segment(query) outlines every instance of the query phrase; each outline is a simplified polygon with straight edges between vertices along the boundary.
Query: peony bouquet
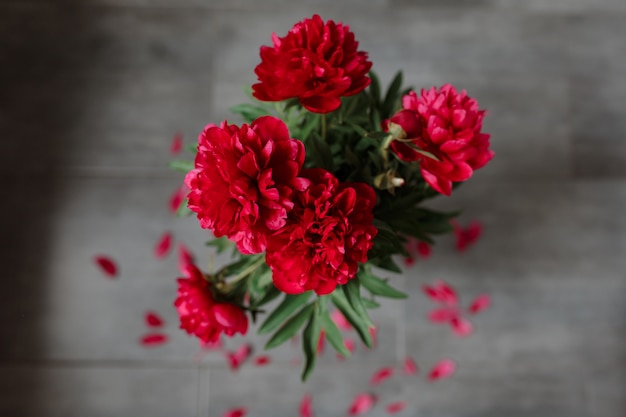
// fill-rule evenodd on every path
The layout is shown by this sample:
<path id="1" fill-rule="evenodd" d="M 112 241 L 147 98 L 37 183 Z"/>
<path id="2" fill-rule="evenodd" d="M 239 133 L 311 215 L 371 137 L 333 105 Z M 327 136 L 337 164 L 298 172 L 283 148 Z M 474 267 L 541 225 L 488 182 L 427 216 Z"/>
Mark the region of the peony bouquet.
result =
<path id="1" fill-rule="evenodd" d="M 422 207 L 424 202 L 441 194 L 449 196 L 456 185 L 467 180 L 493 157 L 488 134 L 481 132 L 484 113 L 473 98 L 449 85 L 416 92 L 402 86 L 402 73 L 398 73 L 384 93 L 365 51 L 361 51 L 349 26 L 315 16 L 297 23 L 284 37 L 272 35 L 272 46 L 261 46 L 259 63 L 255 70 L 258 79 L 249 92 L 254 104 L 241 104 L 230 109 L 246 122 L 240 125 L 224 121 L 219 125 L 209 124 L 199 136 L 193 163 L 174 160 L 173 167 L 186 172 L 187 199 L 178 212 L 196 215 L 201 228 L 210 229 L 216 238 L 207 243 L 219 251 L 232 250 L 233 262 L 207 274 L 190 262 L 184 268 L 175 305 L 180 316 L 180 327 L 205 343 L 215 342 L 223 335 L 247 334 L 250 320 L 264 318 L 257 332 L 270 335 L 265 348 L 273 348 L 301 333 L 304 358 L 303 381 L 312 371 L 321 334 L 344 357 L 350 354 L 330 313 L 337 309 L 354 328 L 365 345 L 371 348 L 373 323 L 367 311 L 379 306 L 377 297 L 406 298 L 404 293 L 394 288 L 392 281 L 379 276 L 384 271 L 401 273 L 396 256 L 408 256 L 406 242 L 412 239 L 431 246 L 434 235 L 451 232 L 456 212 L 440 212 Z"/>

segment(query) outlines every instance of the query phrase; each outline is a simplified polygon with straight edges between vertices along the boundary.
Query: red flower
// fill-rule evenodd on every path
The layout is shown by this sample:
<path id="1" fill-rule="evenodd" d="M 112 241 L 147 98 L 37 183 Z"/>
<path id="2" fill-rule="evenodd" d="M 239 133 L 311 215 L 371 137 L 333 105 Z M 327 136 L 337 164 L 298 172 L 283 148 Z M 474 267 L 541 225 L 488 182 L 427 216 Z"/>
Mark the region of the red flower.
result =
<path id="1" fill-rule="evenodd" d="M 404 132 L 401 139 L 410 141 L 394 140 L 391 144 L 391 148 L 403 161 L 420 161 L 420 167 L 423 178 L 429 185 L 442 194 L 451 195 L 452 182 L 460 182 L 469 179 L 475 170 L 481 168 L 495 155 L 490 149 L 489 134 L 481 133 L 482 121 L 485 114 L 485 110 L 479 110 L 477 101 L 467 95 L 465 91 L 458 93 L 453 86 L 446 84 L 438 90 L 434 87 L 427 91 L 423 89 L 419 98 L 414 91 L 403 97 L 403 109 L 392 117 L 390 121 L 401 127 Z M 432 154 L 436 159 L 419 152 L 415 148 Z M 393 132 L 393 126 L 388 129 Z"/>
<path id="2" fill-rule="evenodd" d="M 290 213 L 286 226 L 273 236 L 269 243 L 265 260 L 272 270 L 274 285 L 282 291 L 291 294 L 298 294 L 312 289 L 319 295 L 330 294 L 337 285 L 345 284 L 356 275 L 359 262 L 367 262 L 367 252 L 372 248 L 377 229 L 372 225 L 373 217 L 372 211 L 376 202 L 376 194 L 370 186 L 362 183 L 348 183 L 340 184 L 333 174 L 320 168 L 302 170 L 301 176 L 311 182 L 304 191 L 295 192 L 294 207 Z"/>
<path id="3" fill-rule="evenodd" d="M 297 24 L 281 39 L 274 33 L 272 37 L 273 47 L 263 46 L 260 51 L 261 62 L 254 70 L 260 82 L 253 85 L 253 95 L 258 99 L 264 101 L 279 101 L 296 97 L 307 110 L 318 113 L 327 113 L 335 110 L 341 106 L 340 97 L 354 95 L 365 89 L 371 80 L 366 76 L 372 65 L 366 52 L 357 51 L 358 43 L 348 26 L 330 20 L 325 23 L 318 14 Z"/>
<path id="4" fill-rule="evenodd" d="M 244 312 L 234 304 L 216 302 L 210 287 L 210 283 L 205 278 L 202 272 L 195 266 L 189 264 L 188 269 L 190 273 L 190 278 L 178 278 L 178 296 L 174 303 L 180 317 L 180 328 L 196 336 L 204 343 L 216 342 L 222 333 L 231 336 L 237 333 L 246 334 L 248 327 L 248 320 Z"/>
<path id="5" fill-rule="evenodd" d="M 198 152 L 195 161 L 195 169 L 188 173 L 185 182 L 191 190 L 189 194 L 189 208 L 197 213 L 201 227 L 213 230 L 216 237 L 226 236 L 237 243 L 238 249 L 246 255 L 265 251 L 267 236 L 285 225 L 288 212 L 292 208 L 291 195 L 300 182 L 296 178 L 305 158 L 304 146 L 301 141 L 290 138 L 286 125 L 278 118 L 266 116 L 257 119 L 249 126 L 245 124 L 240 127 L 223 122 L 220 128 L 209 125 L 199 137 Z"/>

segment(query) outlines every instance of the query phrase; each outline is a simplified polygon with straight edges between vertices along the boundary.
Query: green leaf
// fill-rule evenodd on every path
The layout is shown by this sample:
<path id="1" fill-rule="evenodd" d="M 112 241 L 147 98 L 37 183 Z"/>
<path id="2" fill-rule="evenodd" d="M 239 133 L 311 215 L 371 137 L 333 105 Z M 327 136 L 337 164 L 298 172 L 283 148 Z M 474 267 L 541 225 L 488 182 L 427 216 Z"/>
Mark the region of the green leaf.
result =
<path id="1" fill-rule="evenodd" d="M 318 304 L 315 302 L 315 309 L 314 313 L 310 315 L 309 321 L 303 333 L 303 349 L 305 357 L 305 365 L 301 377 L 302 381 L 305 381 L 314 369 L 317 353 L 317 347 L 320 336 L 320 317 Z"/>
<path id="2" fill-rule="evenodd" d="M 195 167 L 193 162 L 189 161 L 177 160 L 172 160 L 174 161 L 170 161 L 168 165 L 170 169 L 172 169 L 180 172 L 187 173 L 193 169 Z"/>
<path id="3" fill-rule="evenodd" d="M 187 199 L 185 198 L 181 203 L 176 212 L 176 216 L 179 217 L 186 217 L 192 214 L 193 213 L 188 207 L 187 203 Z"/>
<path id="4" fill-rule="evenodd" d="M 347 299 L 354 311 L 359 315 L 361 319 L 367 323 L 368 327 L 376 326 L 371 320 L 363 303 L 361 299 L 360 289 L 360 285 L 358 279 L 352 279 L 346 284 L 342 286 Z"/>
<path id="5" fill-rule="evenodd" d="M 283 301 L 269 316 L 261 326 L 258 331 L 259 335 L 270 332 L 277 328 L 301 306 L 307 302 L 311 295 L 310 290 L 304 293 L 296 295 L 292 295 L 286 294 Z"/>
<path id="6" fill-rule="evenodd" d="M 378 140 L 382 141 L 388 138 L 391 135 L 387 132 L 380 132 L 376 131 L 378 132 L 369 132 L 367 133 L 367 137 Z"/>
<path id="7" fill-rule="evenodd" d="M 220 254 L 230 247 L 234 245 L 235 244 L 226 237 L 224 236 L 222 237 L 213 239 L 213 240 L 207 242 L 205 246 L 211 246 L 216 247 L 217 253 Z"/>
<path id="8" fill-rule="evenodd" d="M 271 349 L 278 346 L 294 336 L 303 325 L 310 317 L 314 310 L 314 304 L 312 303 L 303 308 L 280 327 L 278 331 L 277 330 L 266 344 L 264 349 Z"/>
<path id="9" fill-rule="evenodd" d="M 400 89 L 402 85 L 403 80 L 403 76 L 402 71 L 398 71 L 393 80 L 388 90 L 384 100 L 382 108 L 386 117 L 389 117 L 395 109 L 393 108 L 394 104 L 398 98 Z"/>
<path id="10" fill-rule="evenodd" d="M 249 266 L 258 261 L 262 255 L 242 255 L 240 260 L 225 266 L 217 273 L 223 277 L 228 277 L 242 272 Z"/>
<path id="11" fill-rule="evenodd" d="M 229 109 L 229 111 L 236 114 L 240 114 L 246 122 L 250 123 L 257 118 L 263 116 L 271 114 L 267 109 L 259 106 L 255 106 L 250 104 L 240 104 L 234 106 Z"/>
<path id="12" fill-rule="evenodd" d="M 362 298 L 363 305 L 368 309 L 375 309 L 380 307 L 380 304 L 377 302 L 371 299 L 366 298 Z"/>
<path id="13" fill-rule="evenodd" d="M 305 117 L 305 124 L 300 128 L 300 132 L 297 138 L 301 140 L 302 142 L 306 143 L 309 137 L 314 130 L 318 130 L 318 127 L 320 123 L 320 116 L 317 114 L 308 115 L 308 121 Z"/>
<path id="14" fill-rule="evenodd" d="M 185 148 L 188 151 L 194 154 L 194 156 L 197 152 L 197 149 L 198 145 L 196 144 L 192 144 L 194 145 L 186 145 Z"/>
<path id="15" fill-rule="evenodd" d="M 314 155 L 318 161 L 317 166 L 328 170 L 332 172 L 334 169 L 333 164 L 333 159 L 331 150 L 327 142 L 326 142 L 316 134 L 310 136 L 310 140 L 309 143 Z"/>
<path id="16" fill-rule="evenodd" d="M 370 348 L 373 346 L 372 338 L 368 327 L 366 323 L 360 319 L 359 315 L 353 310 L 345 296 L 343 291 L 340 287 L 331 294 L 331 298 L 336 307 L 337 307 L 352 326 L 357 332 L 365 345 Z"/>
<path id="17" fill-rule="evenodd" d="M 389 298 L 404 299 L 408 297 L 406 294 L 392 287 L 384 280 L 380 278 L 375 276 L 368 271 L 362 270 L 359 274 L 359 278 L 360 282 L 371 294 Z"/>
<path id="18" fill-rule="evenodd" d="M 251 306 L 252 308 L 256 308 L 264 305 L 272 301 L 280 295 L 282 294 L 275 286 L 271 285 L 269 286 L 268 287 L 267 292 L 259 299 L 254 302 Z"/>
<path id="19" fill-rule="evenodd" d="M 321 325 L 325 332 L 327 339 L 334 349 L 345 357 L 350 357 L 350 351 L 346 347 L 342 336 L 338 328 L 332 319 L 327 310 L 321 317 Z"/>
<path id="20" fill-rule="evenodd" d="M 369 76 L 371 80 L 370 87 L 369 85 L 370 92 L 375 104 L 377 107 L 381 100 L 381 93 L 380 82 L 378 77 L 376 73 L 372 71 L 370 71 Z"/>
<path id="21" fill-rule="evenodd" d="M 380 268 L 387 270 L 392 272 L 401 273 L 403 272 L 401 268 L 394 262 L 392 258 L 388 255 L 379 259 L 372 263 Z"/>

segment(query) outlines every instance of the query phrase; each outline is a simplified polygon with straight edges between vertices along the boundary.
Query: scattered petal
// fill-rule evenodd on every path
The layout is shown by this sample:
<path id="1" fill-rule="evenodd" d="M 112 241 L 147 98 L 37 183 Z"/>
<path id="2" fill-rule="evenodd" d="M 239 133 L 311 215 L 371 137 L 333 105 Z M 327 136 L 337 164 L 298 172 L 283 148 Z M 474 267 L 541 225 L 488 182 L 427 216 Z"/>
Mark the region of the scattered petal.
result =
<path id="1" fill-rule="evenodd" d="M 181 205 L 185 199 L 188 189 L 183 185 L 176 189 L 169 199 L 169 210 L 173 213 L 177 213 Z"/>
<path id="2" fill-rule="evenodd" d="M 391 403 L 387 405 L 386 410 L 388 414 L 395 414 L 402 411 L 406 408 L 407 404 L 405 401 L 400 401 L 392 403 Z"/>
<path id="3" fill-rule="evenodd" d="M 405 259 L 404 257 L 404 262 L 405 266 L 409 267 L 414 265 L 416 262 L 416 260 L 412 257 L 406 257 Z"/>
<path id="4" fill-rule="evenodd" d="M 171 246 L 172 240 L 172 234 L 169 232 L 165 232 L 158 241 L 154 251 L 156 258 L 160 259 L 164 258 L 169 252 Z"/>
<path id="5" fill-rule="evenodd" d="M 432 251 L 432 247 L 427 243 L 420 240 L 417 244 L 417 251 L 420 256 L 421 257 L 425 259 L 431 256 Z"/>
<path id="6" fill-rule="evenodd" d="M 446 307 L 442 308 L 439 308 L 431 310 L 428 316 L 429 321 L 436 323 L 448 323 L 459 315 L 457 310 L 451 308 Z"/>
<path id="7" fill-rule="evenodd" d="M 418 371 L 418 368 L 416 363 L 413 358 L 409 357 L 407 357 L 404 362 L 403 369 L 404 374 L 407 375 L 417 375 Z"/>
<path id="8" fill-rule="evenodd" d="M 455 362 L 449 359 L 443 359 L 438 362 L 434 366 L 429 373 L 428 378 L 431 382 L 434 381 L 447 378 L 454 374 L 456 369 L 456 365 Z"/>
<path id="9" fill-rule="evenodd" d="M 183 139 L 182 134 L 178 133 L 173 137 L 170 149 L 170 151 L 172 155 L 176 155 L 181 152 Z"/>
<path id="10" fill-rule="evenodd" d="M 231 409 L 226 411 L 223 415 L 223 417 L 244 417 L 247 413 L 247 409 L 245 408 L 234 408 L 236 409 Z"/>
<path id="11" fill-rule="evenodd" d="M 378 385 L 385 381 L 393 376 L 393 372 L 394 372 L 393 368 L 389 367 L 385 367 L 380 369 L 371 377 L 370 382 L 373 385 Z"/>
<path id="12" fill-rule="evenodd" d="M 434 302 L 446 304 L 450 306 L 454 306 L 458 305 L 458 298 L 456 293 L 454 289 L 448 284 L 444 281 L 440 280 L 436 280 L 433 285 L 423 285 L 423 292 Z"/>
<path id="13" fill-rule="evenodd" d="M 353 353 L 356 345 L 353 339 L 349 338 L 345 338 L 347 339 L 344 339 L 344 344 L 347 350 L 351 353 Z M 342 354 L 338 353 L 337 354 L 337 359 L 342 360 L 346 359 L 345 358 Z"/>
<path id="14" fill-rule="evenodd" d="M 107 256 L 100 255 L 93 258 L 95 262 L 107 277 L 113 278 L 117 276 L 118 269 L 116 264 L 111 258 Z"/>
<path id="15" fill-rule="evenodd" d="M 153 312 L 147 312 L 145 315 L 145 320 L 146 324 L 150 327 L 161 327 L 164 325 L 164 321 L 160 316 Z"/>
<path id="16" fill-rule="evenodd" d="M 267 355 L 262 355 L 255 358 L 254 362 L 256 366 L 264 366 L 270 364 L 271 360 L 271 358 Z"/>
<path id="17" fill-rule="evenodd" d="M 469 224 L 465 229 L 457 223 L 453 223 L 454 228 L 454 232 L 456 236 L 456 245 L 457 251 L 462 252 L 466 250 L 471 246 L 476 243 L 482 234 L 482 223 L 475 221 Z"/>
<path id="18" fill-rule="evenodd" d="M 331 317 L 334 322 L 340 330 L 350 330 L 353 328 L 347 320 L 339 310 L 335 310 L 331 313 Z"/>
<path id="19" fill-rule="evenodd" d="M 179 269 L 181 273 L 185 276 L 189 276 L 188 267 L 195 264 L 194 257 L 185 245 L 181 243 L 179 246 Z"/>
<path id="20" fill-rule="evenodd" d="M 455 334 L 460 337 L 467 337 L 473 333 L 473 326 L 471 322 L 461 316 L 458 316 L 453 318 L 450 322 L 450 324 Z"/>
<path id="21" fill-rule="evenodd" d="M 252 347 L 248 344 L 243 344 L 234 352 L 226 352 L 227 359 L 231 370 L 235 371 L 238 370 L 241 365 L 245 362 L 252 352 Z"/>
<path id="22" fill-rule="evenodd" d="M 167 343 L 168 339 L 167 335 L 160 333 L 152 333 L 142 337 L 140 341 L 141 345 L 145 347 L 155 347 Z"/>
<path id="23" fill-rule="evenodd" d="M 476 314 L 481 312 L 490 307 L 491 303 L 491 300 L 490 296 L 486 294 L 482 294 L 477 297 L 472 303 L 468 309 L 471 314 Z"/>
<path id="24" fill-rule="evenodd" d="M 302 399 L 299 409 L 300 417 L 313 417 L 312 402 L 312 398 L 309 394 L 305 394 Z"/>
<path id="25" fill-rule="evenodd" d="M 366 413 L 374 406 L 376 402 L 376 398 L 373 394 L 365 393 L 359 393 L 354 399 L 348 411 L 348 416 L 358 416 Z"/>

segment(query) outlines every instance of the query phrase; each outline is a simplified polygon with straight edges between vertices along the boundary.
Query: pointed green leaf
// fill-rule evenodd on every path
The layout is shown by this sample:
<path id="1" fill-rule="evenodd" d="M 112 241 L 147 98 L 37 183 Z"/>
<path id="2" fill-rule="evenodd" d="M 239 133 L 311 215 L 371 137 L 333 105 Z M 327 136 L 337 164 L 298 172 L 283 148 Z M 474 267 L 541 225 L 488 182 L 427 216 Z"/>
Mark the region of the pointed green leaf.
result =
<path id="1" fill-rule="evenodd" d="M 320 336 L 320 320 L 319 309 L 316 302 L 314 311 L 311 315 L 308 323 L 303 333 L 303 350 L 305 357 L 305 362 L 303 371 L 301 377 L 302 381 L 305 381 L 314 369 L 317 352 L 317 347 Z"/>
<path id="2" fill-rule="evenodd" d="M 286 322 L 277 330 L 266 344 L 264 349 L 271 349 L 278 346 L 294 336 L 312 314 L 314 309 L 314 304 L 312 303 L 303 308 Z"/>
<path id="3" fill-rule="evenodd" d="M 270 114 L 269 110 L 262 107 L 249 104 L 241 104 L 233 106 L 229 110 L 230 112 L 241 115 L 245 121 L 249 123 L 256 119 L 256 118 Z"/>
<path id="4" fill-rule="evenodd" d="M 306 303 L 311 296 L 311 292 L 308 291 L 304 293 L 296 295 L 292 295 L 286 294 L 283 301 L 270 315 L 261 326 L 258 331 L 259 335 L 270 332 L 277 328 L 300 307 Z"/>
<path id="5" fill-rule="evenodd" d="M 380 307 L 380 304 L 377 302 L 371 299 L 366 298 L 362 298 L 363 305 L 368 309 L 375 309 Z"/>
<path id="6" fill-rule="evenodd" d="M 331 294 L 331 298 L 336 307 L 337 307 L 352 326 L 357 332 L 365 345 L 370 348 L 374 345 L 372 339 L 369 329 L 367 325 L 352 308 L 346 298 L 342 289 L 338 288 Z"/>
<path id="7" fill-rule="evenodd" d="M 194 169 L 194 164 L 192 161 L 175 160 L 171 161 L 170 161 L 168 165 L 170 169 L 172 169 L 183 173 L 187 173 L 193 169 Z"/>
<path id="8" fill-rule="evenodd" d="M 268 287 L 267 292 L 252 304 L 251 307 L 254 308 L 260 307 L 272 301 L 276 298 L 281 294 L 282 294 L 275 286 L 271 285 L 269 286 Z"/>
<path id="9" fill-rule="evenodd" d="M 370 86 L 369 87 L 371 95 L 374 100 L 376 106 L 379 104 L 381 100 L 381 93 L 380 82 L 378 77 L 376 73 L 372 71 L 370 71 L 369 76 L 371 80 Z"/>
<path id="10" fill-rule="evenodd" d="M 226 237 L 224 236 L 222 237 L 213 239 L 213 240 L 207 242 L 205 246 L 212 246 L 216 248 L 218 254 L 220 254 L 230 247 L 235 245 L 235 244 Z"/>
<path id="11" fill-rule="evenodd" d="M 384 280 L 375 276 L 369 272 L 365 271 L 361 271 L 359 274 L 359 278 L 360 282 L 370 293 L 384 297 L 391 298 L 403 299 L 408 297 L 406 294 L 392 287 Z"/>
<path id="12" fill-rule="evenodd" d="M 334 348 L 339 353 L 346 357 L 350 357 L 350 351 L 346 347 L 342 336 L 341 335 L 340 331 L 332 319 L 327 310 L 327 312 L 322 315 L 321 319 L 322 327 L 325 331 L 326 337 L 329 342 Z"/>
<path id="13" fill-rule="evenodd" d="M 369 327 L 376 326 L 371 320 L 363 303 L 361 299 L 360 289 L 359 278 L 350 280 L 347 284 L 342 286 L 345 294 L 346 298 L 355 312 L 360 316 L 361 320 L 365 321 Z"/>
<path id="14" fill-rule="evenodd" d="M 402 85 L 403 80 L 403 76 L 402 71 L 398 71 L 391 84 L 388 90 L 384 100 L 382 108 L 388 118 L 395 109 L 393 108 L 394 104 L 399 97 L 399 92 Z"/>

